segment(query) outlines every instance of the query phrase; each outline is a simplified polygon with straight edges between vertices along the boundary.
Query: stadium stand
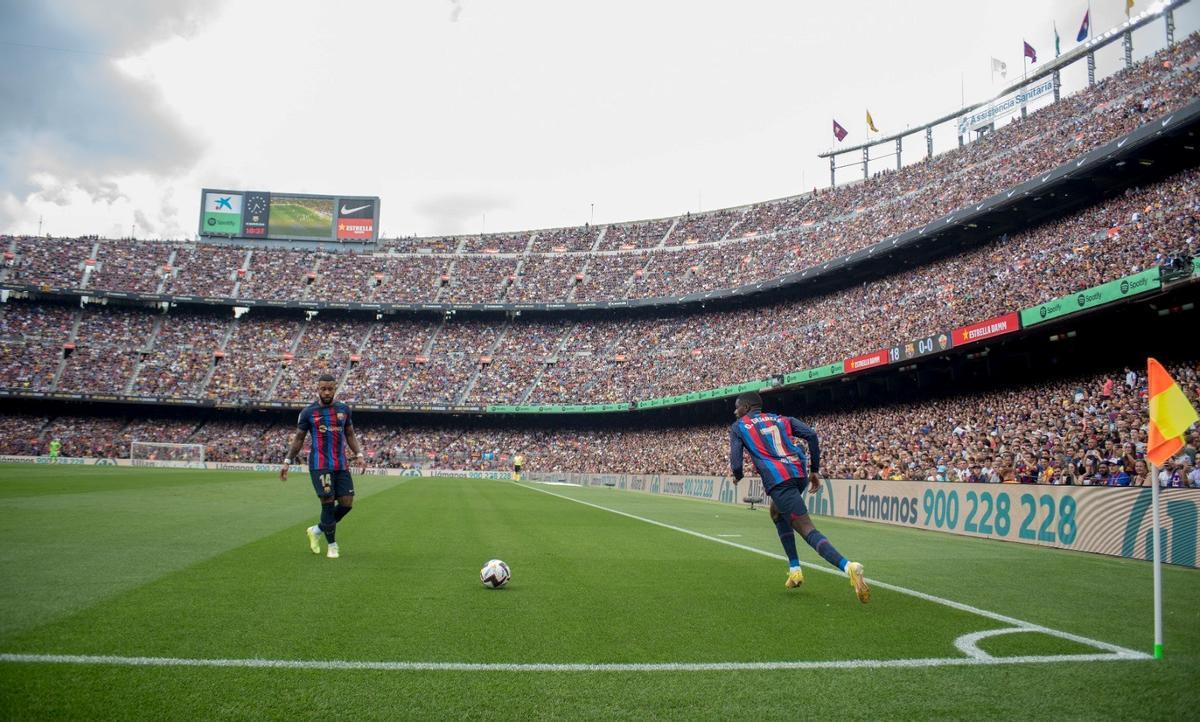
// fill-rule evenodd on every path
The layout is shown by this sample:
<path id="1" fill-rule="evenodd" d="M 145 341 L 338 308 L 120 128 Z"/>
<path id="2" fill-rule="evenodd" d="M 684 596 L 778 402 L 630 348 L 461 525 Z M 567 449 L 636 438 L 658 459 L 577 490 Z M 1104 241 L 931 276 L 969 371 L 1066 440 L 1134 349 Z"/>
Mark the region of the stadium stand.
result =
<path id="1" fill-rule="evenodd" d="M 1200 217 L 1200 170 L 1189 169 L 1102 200 L 1086 208 L 891 275 L 801 298 L 724 310 L 672 310 L 596 318 L 342 316 L 326 310 L 306 316 L 260 309 L 238 316 L 225 307 L 100 305 L 11 298 L 0 306 L 0 387 L 15 392 L 133 394 L 249 405 L 267 402 L 293 406 L 310 397 L 313 377 L 333 372 L 346 401 L 382 404 L 620 404 L 708 389 L 822 365 L 1042 303 L 1109 280 L 1195 256 Z M 1200 82 L 1200 34 L 960 148 L 860 183 L 749 206 L 641 222 L 459 237 L 391 239 L 374 254 L 102 239 L 8 238 L 0 282 L 29 286 L 195 296 L 228 300 L 485 303 L 568 302 L 666 297 L 725 288 L 800 271 L 885 239 L 1041 173 L 1193 101 Z M 841 477 L 1107 484 L 1117 468 L 1142 482 L 1144 379 L 1135 374 L 1085 377 L 974 396 L 822 414 L 811 419 L 837 453 L 826 460 L 826 474 Z M 644 429 L 416 428 L 389 422 L 363 429 L 364 441 L 376 465 L 438 464 L 460 468 L 502 468 L 512 452 L 524 449 L 533 470 L 722 474 L 723 438 L 719 425 L 651 432 Z M 122 456 L 132 439 L 206 444 L 209 460 L 275 461 L 292 429 L 288 422 L 27 415 L 0 416 L 4 454 L 40 453 L 56 437 L 71 456 Z M 1169 471 L 1179 486 L 1192 484 L 1196 439 Z M 1195 364 L 1172 369 L 1182 385 L 1198 386 Z"/>
<path id="2" fill-rule="evenodd" d="M 819 430 L 825 448 L 824 475 L 833 478 L 869 478 L 960 482 L 1119 485 L 1124 471 L 1132 485 L 1144 485 L 1146 379 L 1141 372 L 1114 369 L 1110 372 L 988 393 L 949 397 L 917 403 L 821 413 L 804 419 Z M 724 425 L 712 424 L 667 429 L 570 427 L 529 430 L 455 428 L 372 423 L 359 430 L 372 465 L 391 468 L 431 463 L 439 468 L 504 469 L 513 453 L 524 453 L 531 471 L 726 475 L 727 436 Z M 0 454 L 23 454 L 40 452 L 53 437 L 63 441 L 63 455 L 127 457 L 131 439 L 205 444 L 208 461 L 274 462 L 292 430 L 290 423 L 222 420 L 204 422 L 174 419 L 13 415 L 0 418 Z M 1193 430 L 1183 451 L 1165 468 L 1169 486 L 1200 488 L 1200 474 L 1196 473 L 1196 450 L 1200 445 L 1200 430 Z M 1170 372 L 1193 398 L 1200 392 L 1200 362 L 1169 366 Z"/>
<path id="3" fill-rule="evenodd" d="M 12 262 L 0 280 L 37 285 L 146 292 L 165 274 L 164 293 L 268 299 L 317 297 L 332 301 L 425 302 L 436 300 L 443 285 L 454 288 L 440 300 L 480 302 L 583 301 L 680 295 L 727 286 L 731 274 L 740 284 L 759 281 L 808 268 L 884 240 L 1054 167 L 1193 100 L 1200 81 L 1200 35 L 1192 34 L 1181 42 L 962 147 L 862 182 L 796 197 L 742 207 L 644 222 L 450 238 L 408 238 L 381 241 L 379 254 L 361 254 L 356 261 L 330 253 L 259 248 L 253 251 L 187 243 L 152 244 L 119 240 L 14 238 Z M 483 262 L 509 253 L 516 262 Z"/>
<path id="4" fill-rule="evenodd" d="M 914 269 L 815 297 L 733 310 L 599 318 L 582 321 L 551 320 L 463 321 L 451 315 L 432 321 L 346 320 L 321 314 L 306 322 L 256 311 L 235 320 L 224 310 L 165 314 L 110 305 L 77 310 L 46 304 L 11 302 L 0 313 L 4 336 L 0 381 L 5 388 L 150 393 L 228 400 L 246 399 L 296 401 L 306 392 L 302 380 L 319 371 L 336 372 L 351 397 L 414 403 L 613 403 L 674 395 L 817 366 L 1034 305 L 1116 278 L 1195 254 L 1200 220 L 1200 171 L 1193 169 L 1127 192 L 1079 212 Z M 766 362 L 753 350 L 766 343 L 778 352 Z"/>

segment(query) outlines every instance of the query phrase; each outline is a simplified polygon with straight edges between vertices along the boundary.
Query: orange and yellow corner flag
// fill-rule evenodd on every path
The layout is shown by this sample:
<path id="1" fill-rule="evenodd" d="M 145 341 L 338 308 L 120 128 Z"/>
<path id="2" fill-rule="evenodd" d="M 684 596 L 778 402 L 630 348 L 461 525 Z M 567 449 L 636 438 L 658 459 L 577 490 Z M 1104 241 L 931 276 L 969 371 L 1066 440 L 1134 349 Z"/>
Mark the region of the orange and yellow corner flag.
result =
<path id="1" fill-rule="evenodd" d="M 1160 466 L 1183 447 L 1182 435 L 1200 418 L 1178 385 L 1156 359 L 1148 358 L 1149 401 L 1149 433 L 1147 456 L 1153 465 Z"/>
<path id="2" fill-rule="evenodd" d="M 866 122 L 870 130 L 877 133 L 880 131 L 876 128 L 869 110 L 866 110 Z"/>

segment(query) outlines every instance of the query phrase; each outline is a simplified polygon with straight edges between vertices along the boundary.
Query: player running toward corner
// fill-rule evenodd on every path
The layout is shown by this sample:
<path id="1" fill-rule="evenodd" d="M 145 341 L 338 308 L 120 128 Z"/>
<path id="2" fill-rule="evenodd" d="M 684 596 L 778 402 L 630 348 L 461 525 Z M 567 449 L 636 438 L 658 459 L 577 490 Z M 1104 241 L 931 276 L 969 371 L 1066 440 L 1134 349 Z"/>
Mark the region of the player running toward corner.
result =
<path id="1" fill-rule="evenodd" d="M 323 374 L 318 381 L 318 402 L 311 403 L 299 413 L 296 432 L 291 441 L 279 474 L 281 481 L 286 482 L 290 465 L 302 448 L 306 436 L 311 432 L 312 442 L 309 457 L 310 476 L 321 505 L 320 522 L 306 529 L 310 549 L 315 554 L 320 554 L 320 534 L 324 534 L 327 544 L 327 558 L 339 558 L 339 549 L 335 539 L 336 525 L 351 511 L 354 495 L 354 488 L 345 449 L 348 445 L 360 467 L 360 473 L 365 473 L 365 459 L 353 428 L 350 407 L 343 402 L 335 401 L 336 381 L 331 374 Z"/>
<path id="2" fill-rule="evenodd" d="M 847 573 L 859 601 L 866 604 L 870 598 L 870 592 L 861 563 L 849 561 L 839 553 L 812 523 L 803 496 L 807 486 L 814 494 L 820 487 L 819 467 L 820 449 L 816 432 L 795 418 L 762 412 L 762 398 L 757 392 L 747 392 L 738 396 L 735 402 L 736 420 L 730 428 L 730 464 L 735 484 L 743 478 L 743 450 L 748 452 L 762 480 L 764 489 L 770 498 L 769 511 L 789 560 L 789 573 L 784 587 L 793 588 L 803 583 L 804 577 L 799 561 L 794 532 L 799 532 L 810 546 L 828 562 Z M 802 438 L 807 443 L 812 459 L 806 471 L 806 455 L 792 437 Z"/>

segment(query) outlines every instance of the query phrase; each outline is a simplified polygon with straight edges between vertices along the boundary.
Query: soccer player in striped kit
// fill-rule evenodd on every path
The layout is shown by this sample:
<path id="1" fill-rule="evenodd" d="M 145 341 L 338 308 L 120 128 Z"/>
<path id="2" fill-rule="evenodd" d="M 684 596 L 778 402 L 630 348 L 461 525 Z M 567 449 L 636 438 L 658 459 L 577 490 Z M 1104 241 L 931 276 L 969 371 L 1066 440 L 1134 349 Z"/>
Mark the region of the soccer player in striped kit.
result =
<path id="1" fill-rule="evenodd" d="M 323 532 L 327 545 L 327 558 L 339 558 L 339 549 L 335 539 L 336 525 L 351 511 L 354 495 L 354 488 L 345 446 L 353 452 L 361 472 L 365 474 L 365 459 L 355 434 L 349 406 L 343 402 L 335 401 L 336 379 L 330 374 L 323 374 L 318 381 L 318 401 L 308 405 L 300 413 L 295 434 L 292 439 L 280 472 L 280 480 L 286 482 L 290 464 L 302 448 L 306 436 L 311 432 L 312 442 L 309 457 L 309 466 L 312 483 L 321 504 L 320 522 L 306 529 L 310 549 L 315 554 L 320 554 L 320 537 Z"/>
<path id="2" fill-rule="evenodd" d="M 812 523 L 803 496 L 808 486 L 815 493 L 820 487 L 819 469 L 820 448 L 816 431 L 795 418 L 762 412 L 762 398 L 757 392 L 747 392 L 738 396 L 735 402 L 736 420 L 730 428 L 730 464 L 735 484 L 743 478 L 743 451 L 748 452 L 762 480 L 764 489 L 770 498 L 769 511 L 789 560 L 789 573 L 784 587 L 793 588 L 802 584 L 804 579 L 795 542 L 795 532 L 799 532 L 810 546 L 826 560 L 847 574 L 858 598 L 864 604 L 870 600 L 870 592 L 861 563 L 849 561 L 839 553 Z M 807 444 L 812 457 L 810 466 L 802 449 L 793 438 L 802 438 Z"/>

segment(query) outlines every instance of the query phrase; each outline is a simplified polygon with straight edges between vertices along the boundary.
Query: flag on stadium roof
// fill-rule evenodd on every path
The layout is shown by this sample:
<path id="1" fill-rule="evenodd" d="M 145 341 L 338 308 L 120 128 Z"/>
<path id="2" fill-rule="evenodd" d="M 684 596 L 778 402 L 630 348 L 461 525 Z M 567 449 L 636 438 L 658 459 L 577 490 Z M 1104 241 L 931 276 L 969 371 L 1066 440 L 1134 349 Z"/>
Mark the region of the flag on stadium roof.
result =
<path id="1" fill-rule="evenodd" d="M 1149 400 L 1149 436 L 1147 448 L 1147 458 L 1156 466 L 1160 466 L 1183 448 L 1183 436 L 1198 419 L 1197 412 L 1174 380 L 1156 359 L 1148 358 Z"/>
<path id="2" fill-rule="evenodd" d="M 1126 0 L 1126 4 L 1125 13 L 1128 19 L 1129 15 L 1130 17 L 1130 12 L 1134 5 L 1134 0 Z"/>
<path id="3" fill-rule="evenodd" d="M 992 62 L 992 71 L 993 75 L 997 72 L 1001 73 L 1002 78 L 1006 78 L 1007 68 L 1007 64 L 999 59 L 993 57 L 991 60 Z"/>
<path id="4" fill-rule="evenodd" d="M 1056 22 L 1052 23 L 1054 36 L 1055 50 L 1055 55 L 1057 59 L 1061 54 L 1061 46 L 1060 37 L 1057 31 Z"/>
<path id="5" fill-rule="evenodd" d="M 871 131 L 878 133 L 879 131 L 874 124 L 873 119 L 868 109 L 866 112 L 866 121 L 867 125 Z"/>
<path id="6" fill-rule="evenodd" d="M 1026 41 L 1022 41 L 1024 42 L 1024 56 L 1030 58 L 1032 63 L 1037 63 L 1037 57 L 1035 49 Z"/>
<path id="7" fill-rule="evenodd" d="M 1076 38 L 1077 42 L 1082 42 L 1089 36 L 1090 12 L 1090 7 L 1085 13 L 1079 30 Z"/>
<path id="8" fill-rule="evenodd" d="M 833 123 L 833 133 L 839 142 L 843 140 L 848 135 L 848 131 L 835 120 L 834 118 Z"/>

